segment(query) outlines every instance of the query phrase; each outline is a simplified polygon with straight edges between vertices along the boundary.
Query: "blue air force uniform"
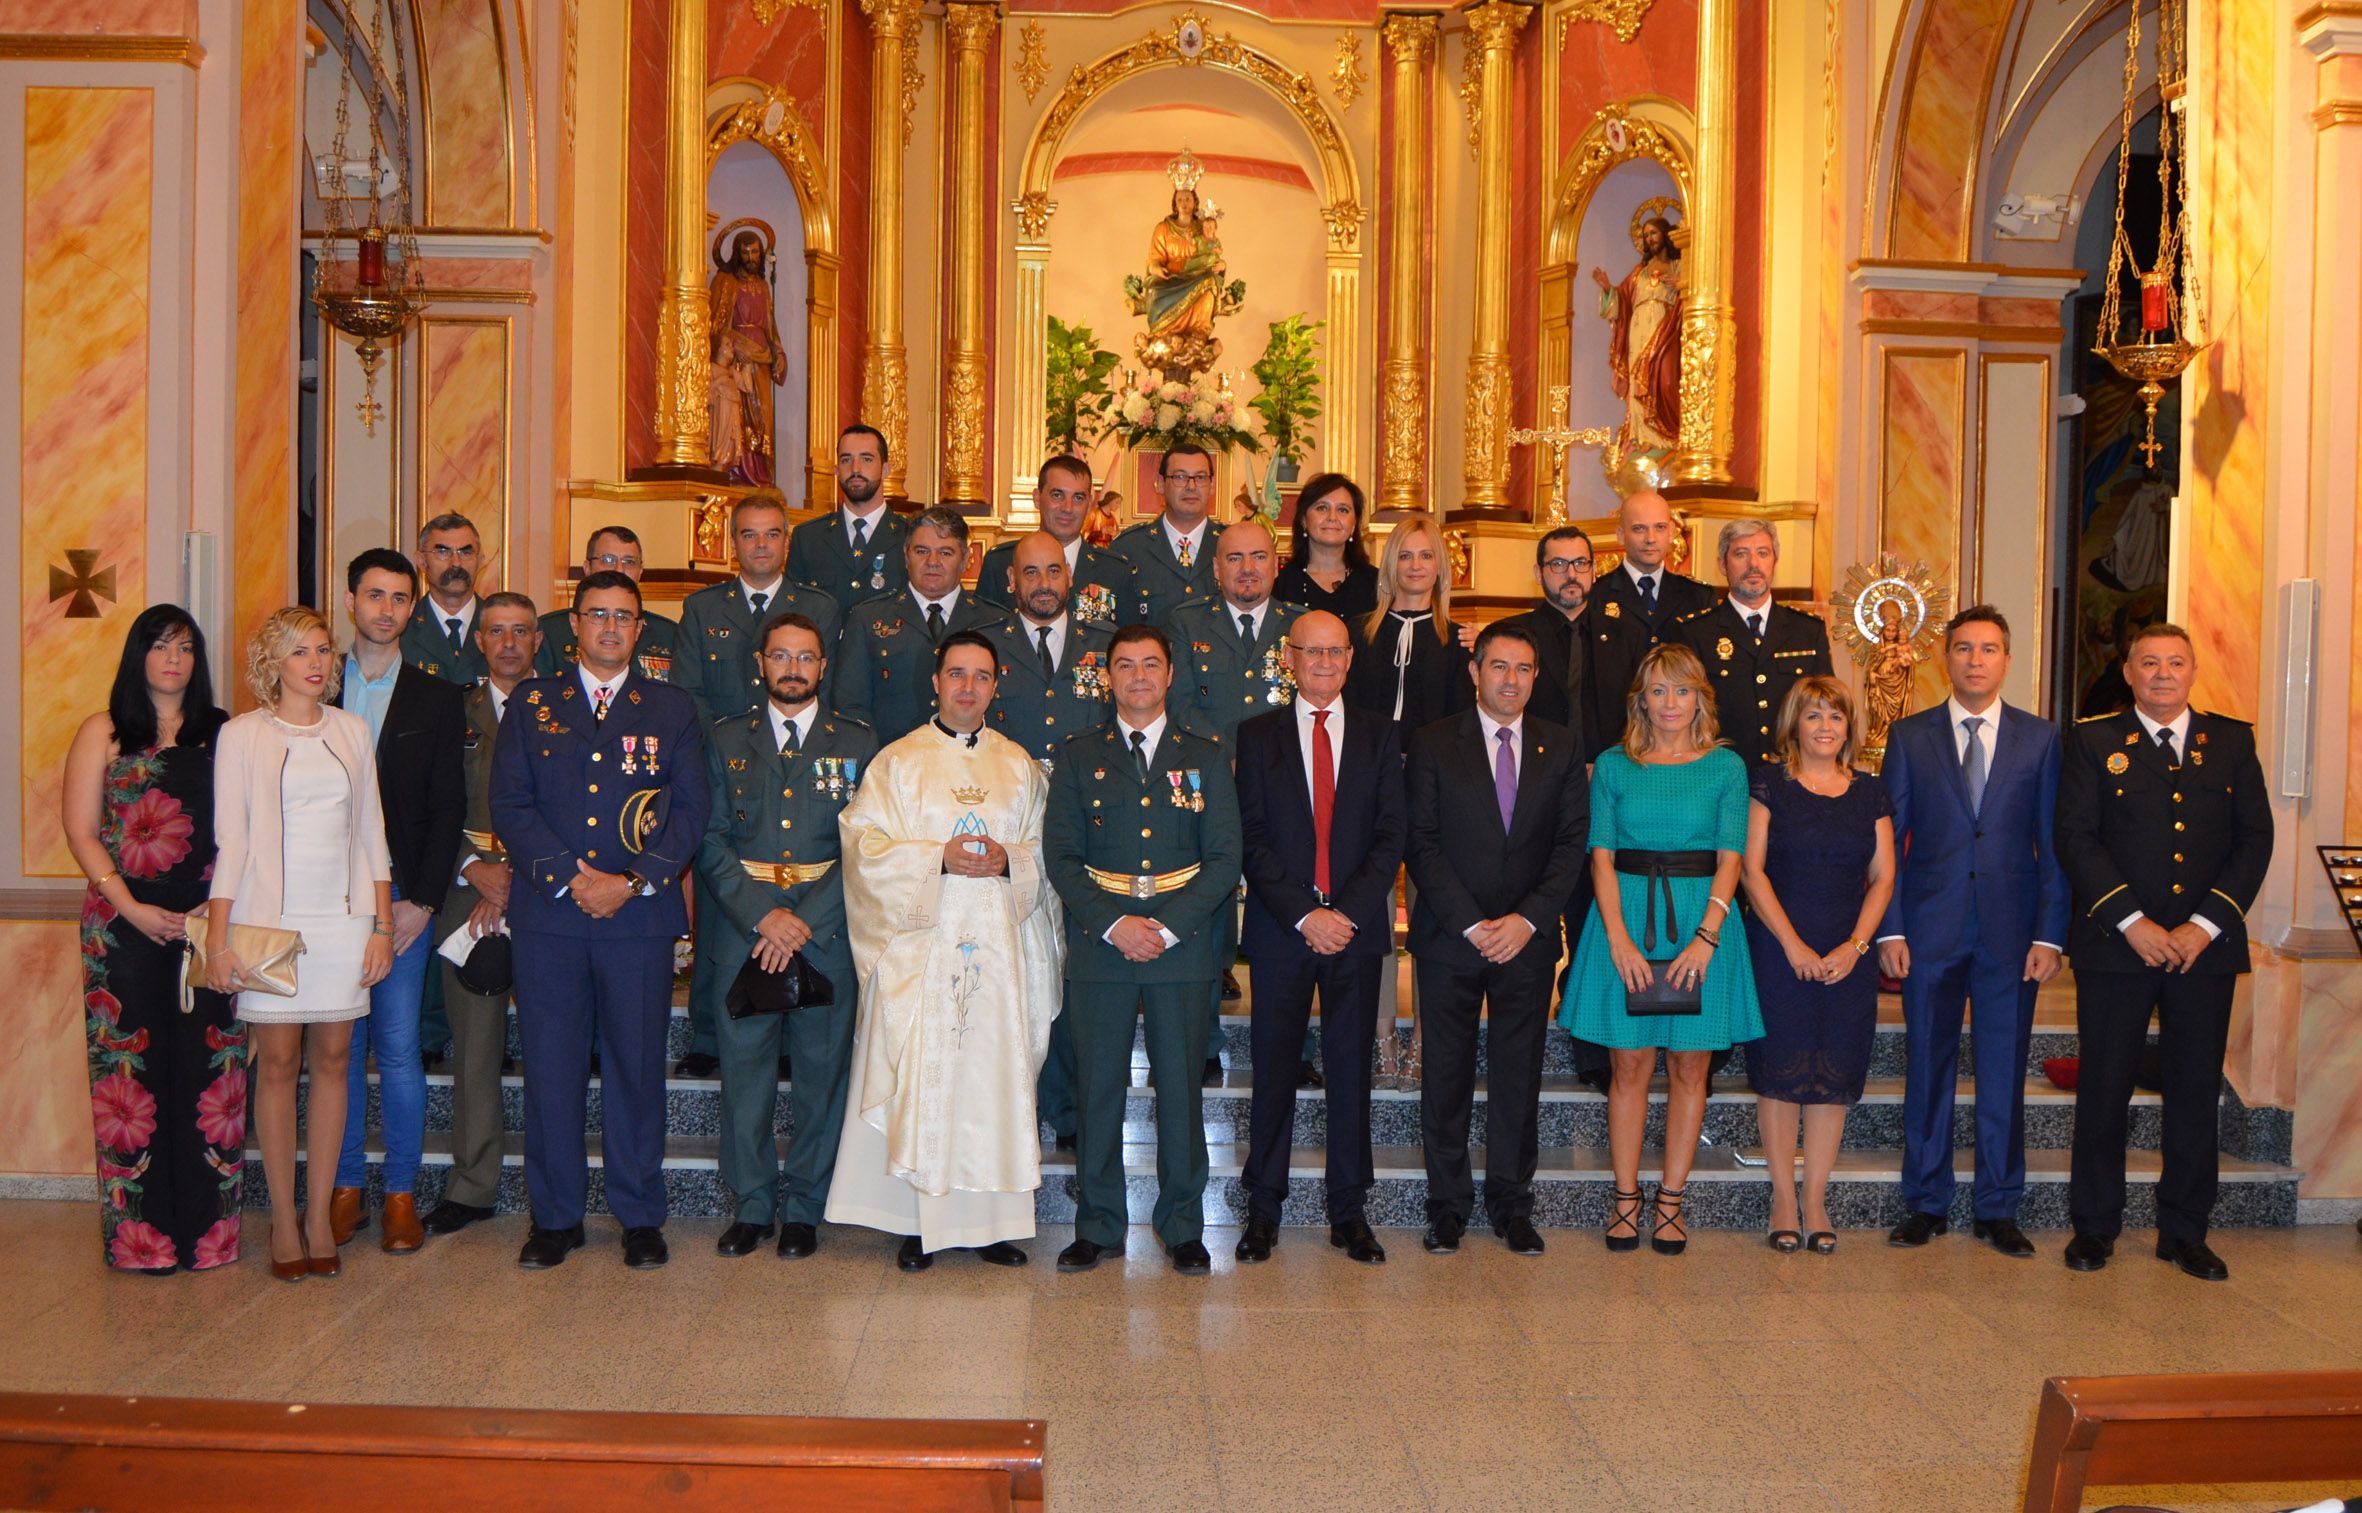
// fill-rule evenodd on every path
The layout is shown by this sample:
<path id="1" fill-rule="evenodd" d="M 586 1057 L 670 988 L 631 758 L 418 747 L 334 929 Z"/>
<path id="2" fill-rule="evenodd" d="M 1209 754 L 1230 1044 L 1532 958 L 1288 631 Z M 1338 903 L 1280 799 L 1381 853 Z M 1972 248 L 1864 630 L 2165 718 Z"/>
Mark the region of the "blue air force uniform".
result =
<path id="1" fill-rule="evenodd" d="M 508 916 L 514 942 L 515 991 L 524 1050 L 526 1171 L 535 1225 L 547 1230 L 580 1224 L 586 1200 L 585 1105 L 593 1028 L 600 1042 L 603 1079 L 605 1192 L 610 1209 L 626 1229 L 664 1223 L 664 1053 L 672 983 L 673 943 L 688 929 L 681 882 L 705 829 L 709 805 L 705 752 L 695 705 L 680 689 L 648 679 L 632 668 L 614 689 L 602 720 L 584 671 L 523 682 L 508 701 L 493 754 L 491 826 L 507 847 L 514 873 Z M 603 873 L 637 872 L 645 887 L 608 919 L 592 919 L 570 897 L 579 862 Z"/>

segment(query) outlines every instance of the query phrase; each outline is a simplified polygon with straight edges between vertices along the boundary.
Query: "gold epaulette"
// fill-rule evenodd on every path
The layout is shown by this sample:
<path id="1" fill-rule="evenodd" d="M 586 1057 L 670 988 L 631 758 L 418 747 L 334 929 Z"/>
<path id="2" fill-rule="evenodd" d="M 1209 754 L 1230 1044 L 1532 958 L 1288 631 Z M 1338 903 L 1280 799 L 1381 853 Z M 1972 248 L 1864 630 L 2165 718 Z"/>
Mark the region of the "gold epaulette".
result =
<path id="1" fill-rule="evenodd" d="M 1678 617 L 1673 623 L 1678 624 L 1685 624 L 1692 620 L 1711 616 L 1721 605 L 1722 601 L 1718 600 L 1703 608 Z"/>

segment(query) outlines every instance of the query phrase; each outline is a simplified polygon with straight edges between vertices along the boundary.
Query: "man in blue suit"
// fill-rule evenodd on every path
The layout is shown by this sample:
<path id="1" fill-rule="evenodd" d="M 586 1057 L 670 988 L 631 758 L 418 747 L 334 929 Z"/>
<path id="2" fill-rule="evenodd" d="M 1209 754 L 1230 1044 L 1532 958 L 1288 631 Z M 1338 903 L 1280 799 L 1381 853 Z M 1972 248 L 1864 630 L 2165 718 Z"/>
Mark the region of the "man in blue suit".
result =
<path id="1" fill-rule="evenodd" d="M 579 662 L 565 673 L 522 683 L 510 698 L 495 745 L 490 795 L 493 825 L 516 869 L 508 906 L 525 1066 L 525 1167 L 534 1223 L 518 1262 L 529 1270 L 556 1266 L 582 1244 L 588 1172 L 584 1120 L 593 1027 L 602 1048 L 604 1192 L 624 1231 L 625 1264 L 644 1269 L 664 1265 L 665 1038 L 671 997 L 674 942 L 688 931 L 681 881 L 706 829 L 709 801 L 701 722 L 689 693 L 646 677 L 632 662 L 642 608 L 637 584 L 620 572 L 598 572 L 581 581 L 572 612 Z"/>
<path id="2" fill-rule="evenodd" d="M 2069 919 L 2069 887 L 2052 845 L 2062 746 L 2055 726 L 1999 700 L 2010 659 L 2009 629 L 1999 610 L 1982 605 L 1962 610 L 1945 628 L 1945 661 L 1952 692 L 1946 703 L 1899 721 L 1889 731 L 1882 774 L 1891 798 L 1900 877 L 1878 939 L 1881 966 L 1902 982 L 1908 1054 L 1902 1186 L 1909 1212 L 1889 1235 L 1890 1244 L 1913 1248 L 1944 1232 L 1955 1187 L 1951 1130 L 1964 1002 L 1973 1036 L 1976 1116 L 1974 1234 L 2007 1257 L 2032 1258 L 2035 1250 L 2015 1222 L 2025 1180 L 2023 1137 L 2024 1069 L 2038 987 L 2059 972 Z"/>

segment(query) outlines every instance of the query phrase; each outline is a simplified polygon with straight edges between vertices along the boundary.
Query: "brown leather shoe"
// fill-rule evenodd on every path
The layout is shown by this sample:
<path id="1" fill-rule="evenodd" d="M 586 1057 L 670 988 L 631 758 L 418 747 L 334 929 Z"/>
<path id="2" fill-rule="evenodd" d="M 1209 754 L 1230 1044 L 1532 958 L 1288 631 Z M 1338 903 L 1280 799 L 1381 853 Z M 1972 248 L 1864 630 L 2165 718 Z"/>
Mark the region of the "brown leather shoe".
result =
<path id="1" fill-rule="evenodd" d="M 351 1240 L 355 1233 L 367 1225 L 367 1217 L 364 1205 L 364 1191 L 360 1188 L 337 1187 L 332 1189 L 330 1220 L 332 1238 L 336 1246 L 340 1248 Z"/>
<path id="2" fill-rule="evenodd" d="M 388 1254 L 408 1254 L 416 1252 L 423 1245 L 424 1233 L 416 1208 L 414 1194 L 398 1193 L 385 1196 L 381 1213 L 382 1233 L 381 1248 Z"/>

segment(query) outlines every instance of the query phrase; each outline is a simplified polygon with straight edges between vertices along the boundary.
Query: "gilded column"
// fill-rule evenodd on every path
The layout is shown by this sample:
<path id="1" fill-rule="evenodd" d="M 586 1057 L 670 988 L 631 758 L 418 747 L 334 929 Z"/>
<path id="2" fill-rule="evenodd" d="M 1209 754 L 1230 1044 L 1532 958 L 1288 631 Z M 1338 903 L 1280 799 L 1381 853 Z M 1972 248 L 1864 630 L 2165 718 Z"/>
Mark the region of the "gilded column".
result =
<path id="1" fill-rule="evenodd" d="M 1470 509 L 1500 508 L 1506 504 L 1509 467 L 1507 439 L 1512 391 L 1508 341 L 1511 260 L 1511 152 L 1515 122 L 1511 113 L 1515 39 L 1529 17 L 1529 7 L 1506 0 L 1487 0 L 1468 9 L 1468 43 L 1478 58 L 1479 112 L 1475 297 L 1467 381 L 1463 506 Z"/>
<path id="2" fill-rule="evenodd" d="M 861 0 L 872 27 L 870 146 L 871 150 L 867 332 L 864 354 L 861 420 L 879 429 L 888 440 L 889 458 L 883 489 L 890 498 L 907 498 L 908 375 L 904 333 L 903 248 L 903 80 L 907 51 L 915 40 L 920 18 L 920 0 Z"/>
<path id="3" fill-rule="evenodd" d="M 1697 150 L 1694 187 L 1696 208 L 1689 220 L 1689 244 L 1682 261 L 1687 282 L 1683 300 L 1683 357 L 1679 446 L 1673 465 L 1674 482 L 1715 485 L 1731 482 L 1728 462 L 1734 446 L 1735 314 L 1731 301 L 1734 248 L 1736 133 L 1736 31 L 1740 0 L 1700 0 L 1698 13 Z"/>
<path id="4" fill-rule="evenodd" d="M 1382 27 L 1382 40 L 1392 61 L 1392 152 L 1388 167 L 1393 209 L 1388 238 L 1387 312 L 1388 340 L 1382 371 L 1381 509 L 1429 509 L 1430 416 L 1428 386 L 1430 355 L 1421 298 L 1429 273 L 1426 244 L 1428 222 L 1427 163 L 1433 131 L 1431 71 L 1439 33 L 1438 16 L 1401 14 L 1390 17 Z"/>
<path id="5" fill-rule="evenodd" d="M 985 314 L 987 280 L 991 264 L 987 249 L 986 56 L 1001 15 L 995 0 L 951 0 L 944 11 L 948 59 L 949 178 L 952 215 L 949 243 L 949 316 L 944 343 L 941 403 L 943 442 L 940 493 L 944 503 L 981 506 L 988 502 L 986 467 L 986 398 L 990 383 Z"/>
<path id="6" fill-rule="evenodd" d="M 704 280 L 705 188 L 706 0 L 673 0 L 669 42 L 666 207 L 663 302 L 658 331 L 657 462 L 663 468 L 709 469 L 708 404 L 710 349 L 708 294 Z"/>

